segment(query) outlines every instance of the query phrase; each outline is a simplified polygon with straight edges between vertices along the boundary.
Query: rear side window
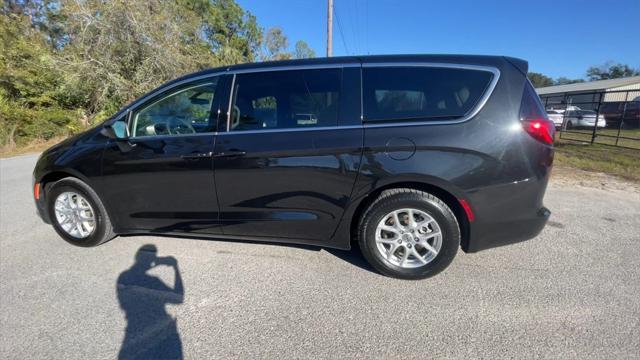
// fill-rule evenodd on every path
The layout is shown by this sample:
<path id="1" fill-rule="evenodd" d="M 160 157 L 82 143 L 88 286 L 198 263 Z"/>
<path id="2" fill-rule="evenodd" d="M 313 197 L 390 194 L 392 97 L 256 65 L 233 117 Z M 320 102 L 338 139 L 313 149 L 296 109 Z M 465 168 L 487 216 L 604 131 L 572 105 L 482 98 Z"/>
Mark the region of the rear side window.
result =
<path id="1" fill-rule="evenodd" d="M 405 120 L 425 118 L 443 119 L 453 119 L 465 116 L 477 103 L 487 89 L 494 75 L 487 71 L 450 68 L 424 67 L 364 67 L 363 72 L 363 108 L 365 121 L 382 121 Z"/>
<path id="2" fill-rule="evenodd" d="M 268 129 L 299 128 L 337 126 L 340 96 L 339 96 L 342 69 L 320 69 L 318 70 L 300 70 L 263 72 L 240 74 L 236 76 L 230 126 L 230 131 L 240 131 Z"/>

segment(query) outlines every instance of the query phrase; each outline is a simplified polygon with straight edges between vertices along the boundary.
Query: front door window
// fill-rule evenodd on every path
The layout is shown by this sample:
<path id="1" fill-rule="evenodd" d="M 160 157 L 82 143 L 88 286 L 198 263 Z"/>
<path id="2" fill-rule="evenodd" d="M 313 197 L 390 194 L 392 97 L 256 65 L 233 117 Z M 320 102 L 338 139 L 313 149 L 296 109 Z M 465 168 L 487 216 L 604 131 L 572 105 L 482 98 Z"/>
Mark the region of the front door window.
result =
<path id="1" fill-rule="evenodd" d="M 211 107 L 214 99 L 217 80 L 179 90 L 152 103 L 133 114 L 131 129 L 132 137 L 143 137 L 165 135 L 181 135 L 214 131 L 214 123 L 211 119 Z"/>

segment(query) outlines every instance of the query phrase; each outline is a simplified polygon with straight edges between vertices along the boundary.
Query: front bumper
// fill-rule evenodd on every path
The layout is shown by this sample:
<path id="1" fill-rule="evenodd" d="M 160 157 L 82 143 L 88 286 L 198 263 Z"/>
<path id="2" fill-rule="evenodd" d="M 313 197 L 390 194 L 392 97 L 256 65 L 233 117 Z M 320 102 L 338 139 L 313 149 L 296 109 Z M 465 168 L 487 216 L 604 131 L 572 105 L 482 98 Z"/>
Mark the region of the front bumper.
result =
<path id="1" fill-rule="evenodd" d="M 40 188 L 40 194 L 38 199 L 37 200 L 34 194 L 34 201 L 37 215 L 47 224 L 51 224 L 51 220 L 48 213 L 46 206 L 46 202 L 45 197 L 44 188 Z M 33 190 L 35 187 L 35 180 L 32 187 Z"/>

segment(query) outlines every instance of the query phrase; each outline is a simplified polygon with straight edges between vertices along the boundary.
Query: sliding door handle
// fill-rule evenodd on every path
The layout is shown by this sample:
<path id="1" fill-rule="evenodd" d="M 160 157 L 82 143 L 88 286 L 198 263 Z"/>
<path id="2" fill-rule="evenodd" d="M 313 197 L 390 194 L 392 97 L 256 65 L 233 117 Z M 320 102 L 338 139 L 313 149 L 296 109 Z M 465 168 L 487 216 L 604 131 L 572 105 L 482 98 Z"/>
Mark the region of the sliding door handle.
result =
<path id="1" fill-rule="evenodd" d="M 181 158 L 185 160 L 195 160 L 211 158 L 213 155 L 213 153 L 212 152 L 208 152 L 206 153 L 195 153 L 186 155 L 182 155 Z"/>
<path id="2" fill-rule="evenodd" d="M 229 150 L 231 151 L 227 151 L 213 154 L 213 158 L 234 157 L 239 157 L 247 155 L 245 151 L 235 150 Z"/>

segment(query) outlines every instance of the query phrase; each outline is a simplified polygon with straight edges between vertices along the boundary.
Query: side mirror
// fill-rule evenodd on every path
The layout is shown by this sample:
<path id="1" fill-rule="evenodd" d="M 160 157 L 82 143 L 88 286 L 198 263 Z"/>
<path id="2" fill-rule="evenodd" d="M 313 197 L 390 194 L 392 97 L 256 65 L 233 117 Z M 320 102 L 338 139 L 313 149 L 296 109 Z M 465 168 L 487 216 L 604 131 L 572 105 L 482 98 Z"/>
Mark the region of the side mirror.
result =
<path id="1" fill-rule="evenodd" d="M 101 129 L 101 134 L 105 136 L 110 139 L 116 140 L 115 143 L 122 153 L 126 153 L 132 150 L 137 144 L 129 142 L 127 123 L 124 121 L 120 120 L 108 125 L 104 126 L 102 130 Z"/>
<path id="2" fill-rule="evenodd" d="M 101 130 L 101 134 L 111 139 L 126 141 L 128 138 L 127 124 L 123 121 L 118 121 L 106 126 Z"/>

